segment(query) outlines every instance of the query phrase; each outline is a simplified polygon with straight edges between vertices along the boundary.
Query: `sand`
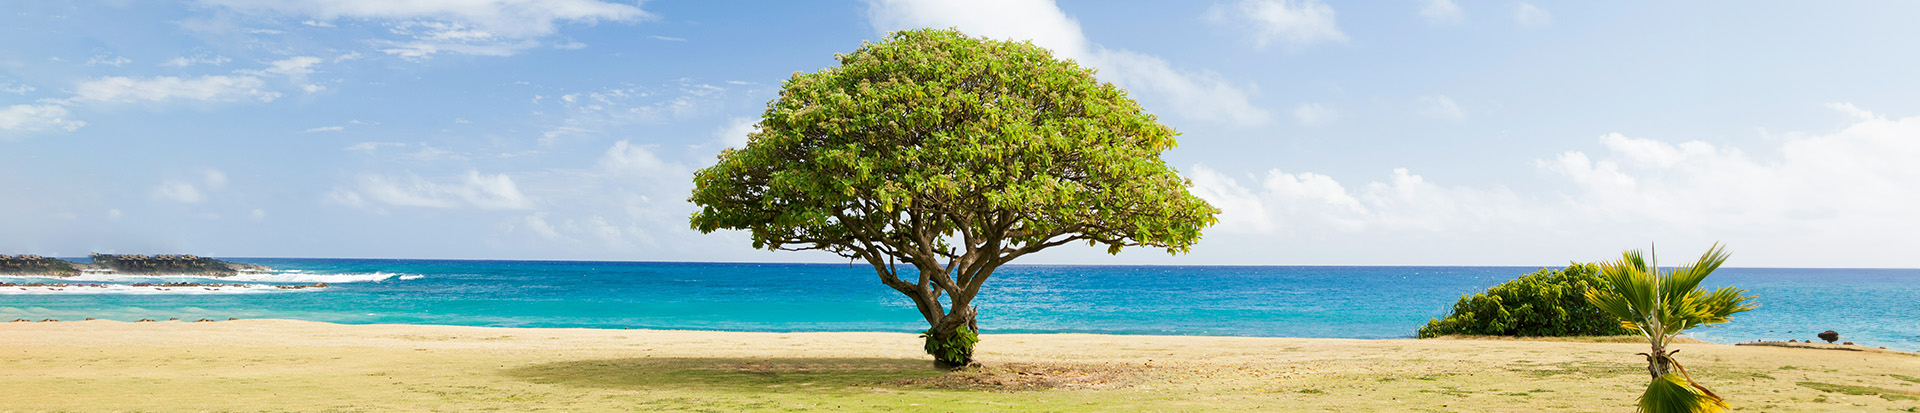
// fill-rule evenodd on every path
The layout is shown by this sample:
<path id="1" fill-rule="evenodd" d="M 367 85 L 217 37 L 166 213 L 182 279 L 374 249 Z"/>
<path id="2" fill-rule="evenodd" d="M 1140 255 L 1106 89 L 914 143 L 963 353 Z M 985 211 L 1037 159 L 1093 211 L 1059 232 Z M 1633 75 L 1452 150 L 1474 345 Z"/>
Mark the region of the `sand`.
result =
<path id="1" fill-rule="evenodd" d="M 345 325 L 285 320 L 138 323 L 101 321 L 0 324 L 0 411 L 394 411 L 561 410 L 806 411 L 1628 411 L 1646 381 L 1640 344 L 1509 340 L 1371 340 L 1059 334 L 988 334 L 977 349 L 985 369 L 954 373 L 933 369 L 915 335 L 894 333 L 761 333 L 688 331 L 494 328 L 404 325 Z M 1678 357 L 1694 376 L 1747 411 L 1920 411 L 1920 355 L 1682 343 Z"/>

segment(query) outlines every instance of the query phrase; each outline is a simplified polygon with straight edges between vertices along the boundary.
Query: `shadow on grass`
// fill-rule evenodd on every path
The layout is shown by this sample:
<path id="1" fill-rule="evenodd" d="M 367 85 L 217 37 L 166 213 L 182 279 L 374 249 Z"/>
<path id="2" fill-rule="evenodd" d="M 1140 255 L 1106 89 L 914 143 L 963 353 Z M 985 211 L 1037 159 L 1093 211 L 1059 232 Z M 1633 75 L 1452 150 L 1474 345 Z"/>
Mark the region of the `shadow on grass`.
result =
<path id="1" fill-rule="evenodd" d="M 895 386 L 884 384 L 939 377 L 948 374 L 947 370 L 936 368 L 931 361 L 914 359 L 855 358 L 629 358 L 548 363 L 504 370 L 504 375 L 535 383 L 618 389 L 690 389 L 765 392 L 786 392 Z"/>

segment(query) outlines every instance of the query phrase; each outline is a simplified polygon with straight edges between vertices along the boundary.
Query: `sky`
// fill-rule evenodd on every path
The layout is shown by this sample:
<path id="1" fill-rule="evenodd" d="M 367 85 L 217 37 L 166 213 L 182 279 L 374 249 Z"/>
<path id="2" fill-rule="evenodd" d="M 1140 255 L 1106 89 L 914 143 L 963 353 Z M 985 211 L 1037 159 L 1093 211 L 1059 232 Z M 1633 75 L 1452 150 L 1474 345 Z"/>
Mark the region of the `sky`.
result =
<path id="1" fill-rule="evenodd" d="M 755 251 L 743 232 L 699 233 L 688 228 L 690 177 L 726 147 L 738 147 L 788 77 L 832 66 L 835 57 L 899 29 L 955 27 L 971 35 L 1033 42 L 1114 82 L 1181 134 L 1179 147 L 1162 155 L 1223 213 L 1189 254 L 1065 246 L 1021 259 L 1022 263 L 1214 265 L 1549 265 L 1614 258 L 1624 249 L 1655 245 L 1669 257 L 1687 257 L 1724 242 L 1740 267 L 1920 267 L 1920 91 L 1919 2 L 1623 2 L 1415 0 L 1362 2 L 1275 0 L 1180 1 L 986 0 L 747 2 L 587 0 L 309 0 L 87 1 L 18 0 L 0 7 L 0 254 L 191 253 L 211 256 L 790 262 L 845 262 L 827 253 Z"/>

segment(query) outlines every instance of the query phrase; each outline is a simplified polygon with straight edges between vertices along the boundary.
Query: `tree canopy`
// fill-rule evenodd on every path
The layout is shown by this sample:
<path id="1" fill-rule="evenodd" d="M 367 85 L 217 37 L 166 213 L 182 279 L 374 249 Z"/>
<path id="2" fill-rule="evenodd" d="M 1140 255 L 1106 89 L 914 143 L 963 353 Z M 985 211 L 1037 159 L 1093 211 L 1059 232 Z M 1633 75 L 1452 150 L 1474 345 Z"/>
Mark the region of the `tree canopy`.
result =
<path id="1" fill-rule="evenodd" d="M 725 229 L 748 230 L 756 248 L 775 250 L 820 250 L 872 263 L 883 283 L 913 298 L 937 335 L 974 324 L 970 301 L 994 269 L 1016 258 L 1059 245 L 1082 242 L 1116 253 L 1128 245 L 1161 248 L 1173 254 L 1189 250 L 1219 211 L 1186 190 L 1190 184 L 1158 156 L 1175 145 L 1177 132 L 1157 121 L 1119 87 L 1095 79 L 1094 72 L 1031 44 L 968 37 L 954 29 L 893 32 L 885 42 L 867 43 L 853 53 L 837 55 L 839 65 L 808 73 L 795 73 L 768 107 L 744 148 L 723 150 L 717 163 L 696 173 L 691 201 L 702 208 L 691 217 L 692 227 L 705 233 Z M 918 279 L 905 282 L 895 262 L 908 263 Z M 951 303 L 951 310 L 940 307 L 943 293 Z"/>

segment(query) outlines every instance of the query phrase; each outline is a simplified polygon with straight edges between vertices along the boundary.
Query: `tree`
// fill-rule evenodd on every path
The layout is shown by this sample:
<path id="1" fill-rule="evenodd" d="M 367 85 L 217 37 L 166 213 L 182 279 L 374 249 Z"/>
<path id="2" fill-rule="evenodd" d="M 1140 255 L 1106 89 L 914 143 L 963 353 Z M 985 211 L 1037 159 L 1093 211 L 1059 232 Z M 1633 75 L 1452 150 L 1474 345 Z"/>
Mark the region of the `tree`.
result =
<path id="1" fill-rule="evenodd" d="M 969 364 L 977 337 L 975 297 L 996 269 L 1015 259 L 1055 246 L 1083 242 L 1115 253 L 1128 246 L 1163 248 L 1170 253 L 1187 252 L 1219 211 L 1187 191 L 1190 184 L 1158 156 L 1175 145 L 1176 132 L 1146 112 L 1121 89 L 1095 79 L 1092 72 L 1032 44 L 971 38 L 955 30 L 925 30 L 893 32 L 885 42 L 865 44 L 851 54 L 836 55 L 840 65 L 809 73 L 796 73 L 771 103 L 744 148 L 723 150 L 717 163 L 694 174 L 692 227 L 705 233 L 728 228 L 750 231 L 754 247 L 772 250 L 821 250 L 870 264 L 883 284 L 909 297 L 929 325 L 925 348 L 944 366 Z"/>
<path id="2" fill-rule="evenodd" d="M 1740 296 L 1745 290 L 1728 286 L 1711 292 L 1697 286 L 1726 260 L 1729 256 L 1718 243 L 1697 260 L 1674 269 L 1660 270 L 1656 258 L 1652 264 L 1637 250 L 1626 251 L 1620 260 L 1600 263 L 1604 283 L 1586 292 L 1587 300 L 1621 321 L 1621 326 L 1639 331 L 1651 343 L 1651 353 L 1645 353 L 1652 382 L 1640 401 L 1640 410 L 1646 412 L 1710 412 L 1727 410 L 1731 407 L 1725 400 L 1691 379 L 1684 368 L 1671 356 L 1679 350 L 1666 350 L 1673 337 L 1690 328 L 1727 322 L 1732 314 L 1755 308 L 1747 303 L 1753 296 Z"/>
<path id="3" fill-rule="evenodd" d="M 1491 287 L 1482 293 L 1462 297 L 1454 304 L 1452 312 L 1444 318 L 1434 319 L 1417 331 L 1418 338 L 1429 338 L 1447 335 L 1549 336 L 1610 336 L 1632 334 L 1633 330 L 1623 328 L 1612 316 L 1589 303 L 1585 298 L 1585 291 L 1601 283 L 1600 265 L 1574 262 L 1564 269 L 1542 268 L 1536 271 Z"/>

